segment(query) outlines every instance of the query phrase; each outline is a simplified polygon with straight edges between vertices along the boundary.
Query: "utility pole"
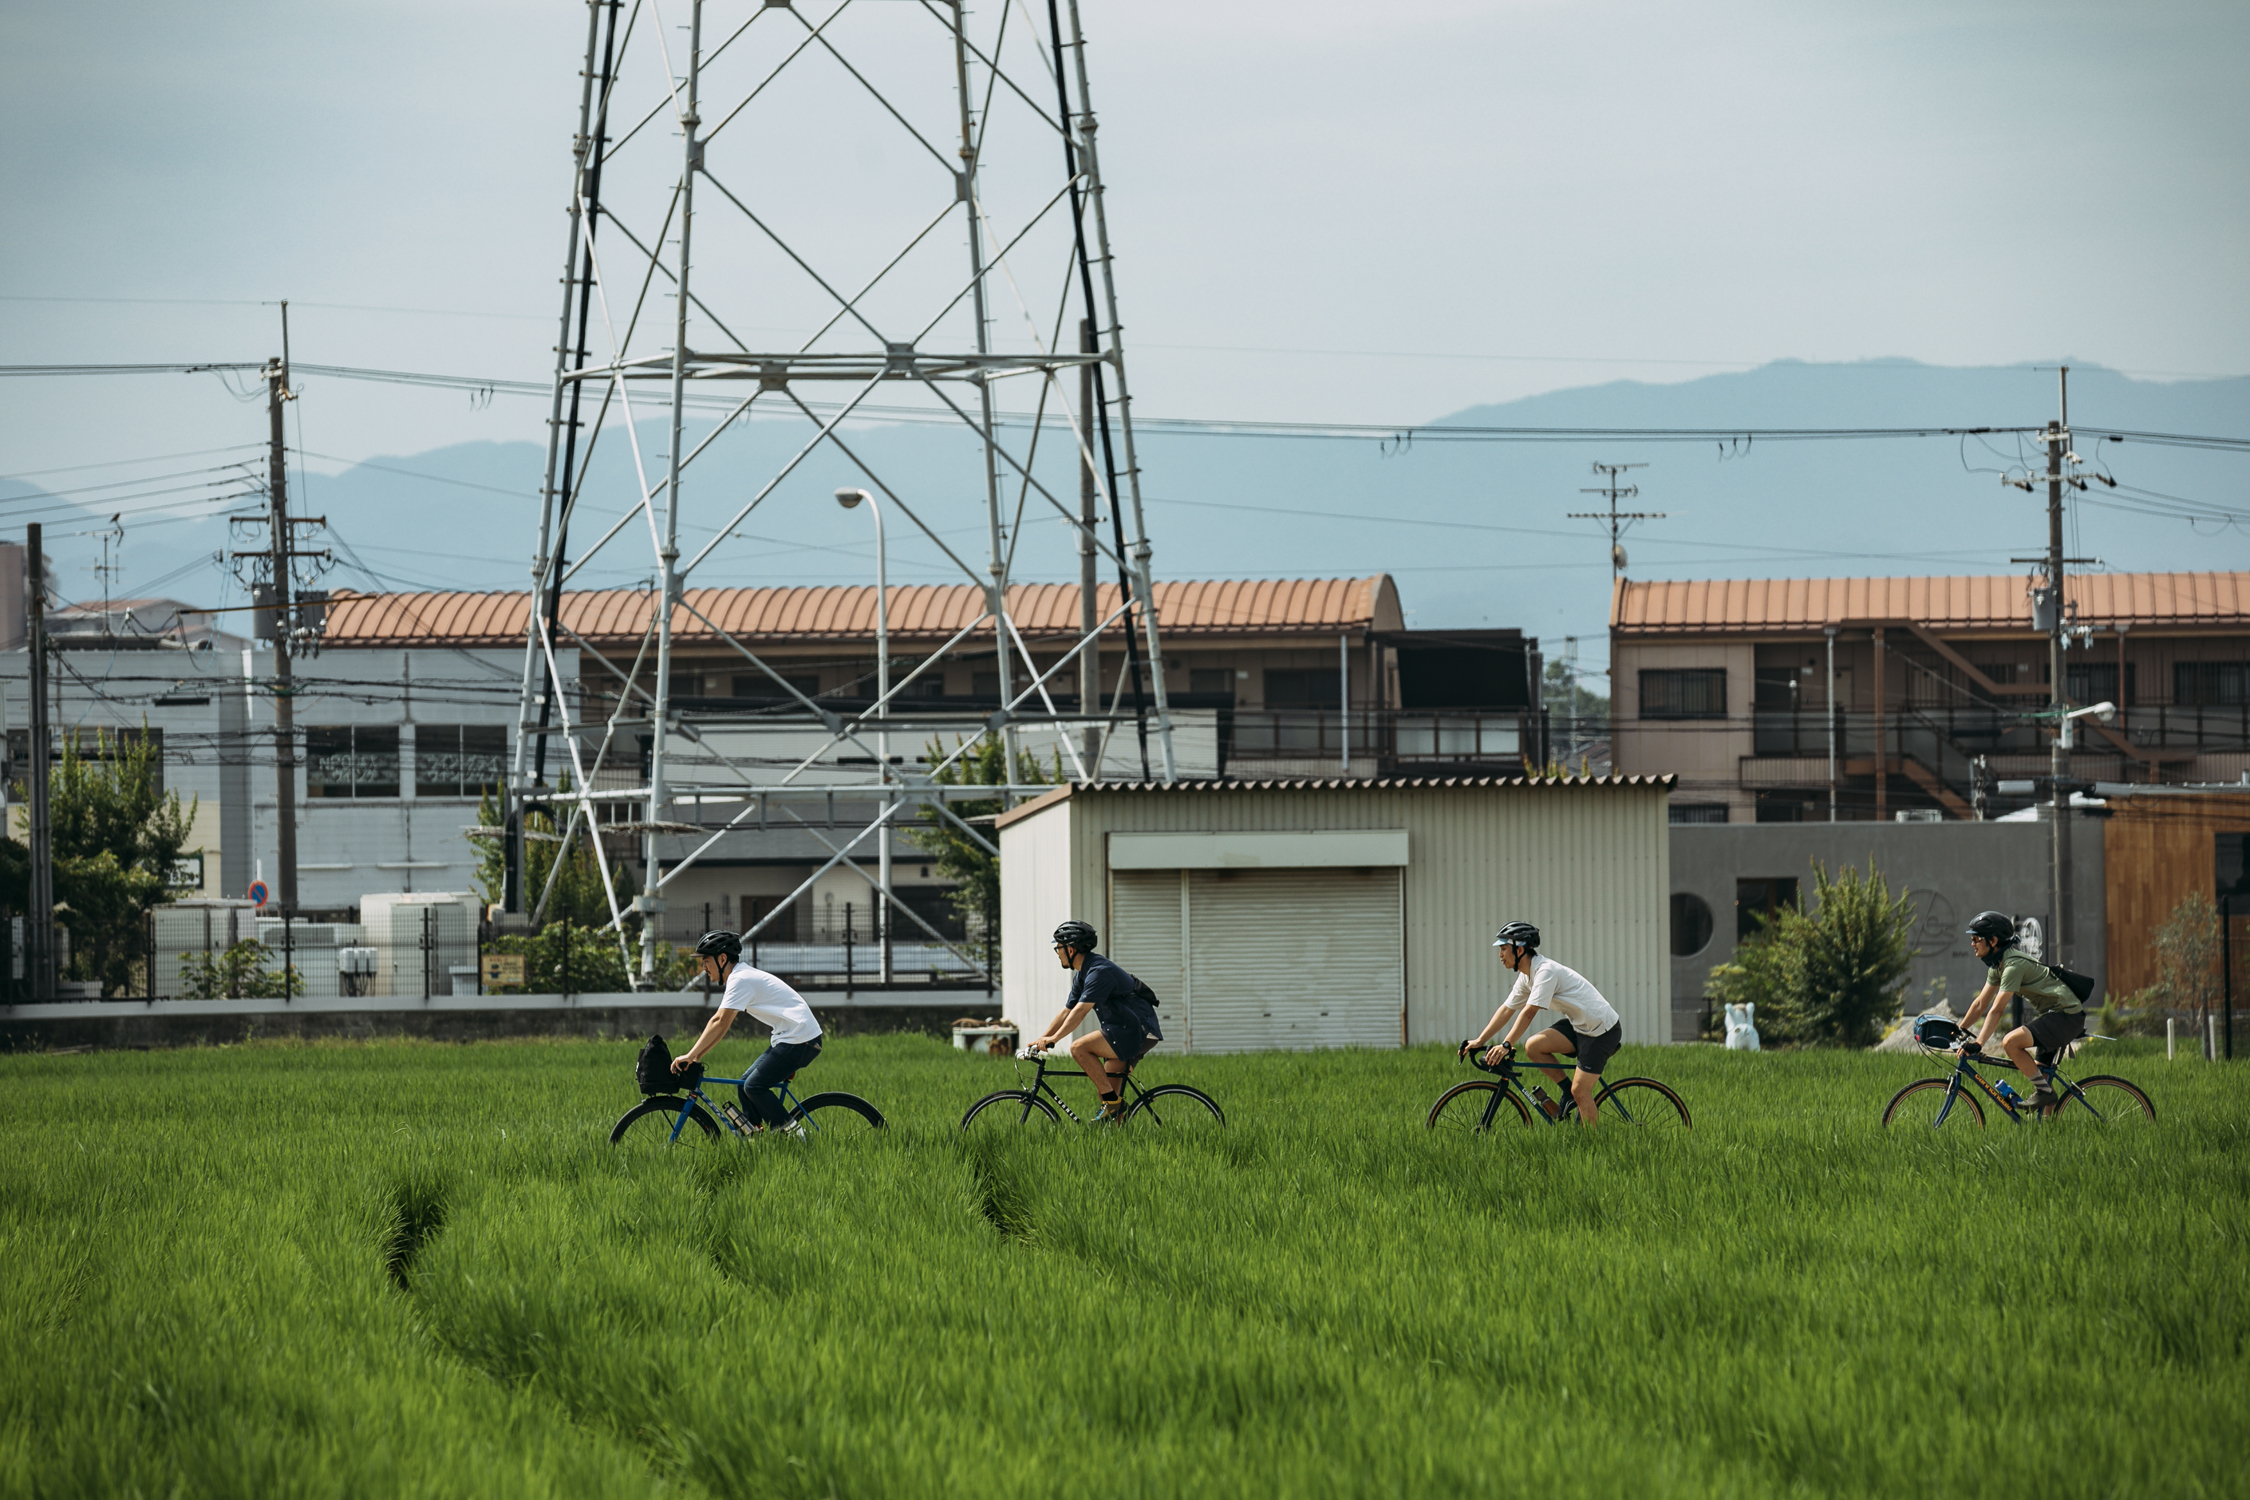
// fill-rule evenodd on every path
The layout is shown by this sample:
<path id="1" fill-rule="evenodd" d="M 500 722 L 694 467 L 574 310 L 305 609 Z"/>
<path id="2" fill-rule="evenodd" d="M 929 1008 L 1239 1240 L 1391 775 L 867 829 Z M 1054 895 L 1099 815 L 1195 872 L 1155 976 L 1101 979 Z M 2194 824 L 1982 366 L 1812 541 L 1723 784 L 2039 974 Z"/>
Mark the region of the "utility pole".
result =
<path id="1" fill-rule="evenodd" d="M 1638 486 L 1617 484 L 1618 477 L 1626 471 L 1649 466 L 1645 463 L 1609 465 L 1596 462 L 1592 467 L 1592 471 L 1605 477 L 1604 486 L 1581 489 L 1581 493 L 1607 496 L 1608 511 L 1592 513 L 1566 513 L 1567 518 L 1600 520 L 1606 523 L 1611 544 L 1610 551 L 1613 573 L 1613 592 L 1627 560 L 1621 541 L 1622 533 L 1638 520 L 1666 518 L 1666 513 L 1619 512 L 1618 501 L 1638 496 Z"/>
<path id="2" fill-rule="evenodd" d="M 41 524 L 27 525 L 27 638 L 30 697 L 28 786 L 30 897 L 26 924 L 25 979 L 32 1001 L 53 1000 L 55 993 L 54 905 L 50 781 L 51 728 L 48 694 L 48 644 L 43 622 L 47 588 Z"/>
<path id="3" fill-rule="evenodd" d="M 1099 645 L 1095 633 L 1101 621 L 1097 603 L 1098 563 L 1096 536 L 1098 489 L 1092 458 L 1094 398 L 1093 365 L 1080 365 L 1081 521 L 1078 543 L 1080 562 L 1080 630 L 1085 643 L 1081 656 L 1079 710 L 1090 718 L 1101 703 Z M 1089 776 L 1100 780 L 1101 731 L 1090 723 L 1082 732 L 1082 758 Z M 1092 318 L 1080 321 L 1080 350 L 1086 353 L 1099 352 Z"/>
<path id="4" fill-rule="evenodd" d="M 269 473 L 274 666 L 275 672 L 274 695 L 277 749 L 278 903 L 285 916 L 294 912 L 297 902 L 297 858 L 295 804 L 295 769 L 291 655 L 291 526 L 287 510 L 284 402 L 295 398 L 289 389 L 285 334 L 284 355 L 268 362 L 270 444 Z"/>
<path id="5" fill-rule="evenodd" d="M 2041 955 L 2050 964 L 2067 962 L 2073 934 L 2070 828 L 2070 736 L 2065 652 L 2067 623 L 2065 605 L 2062 497 L 2064 458 L 2069 445 L 2067 406 L 2067 365 L 2059 370 L 2059 420 L 2048 425 L 2048 554 L 2050 705 L 2056 720 L 2051 750 L 2051 777 L 2053 804 L 2051 851 L 2051 899 L 2052 925 L 2047 952 Z"/>

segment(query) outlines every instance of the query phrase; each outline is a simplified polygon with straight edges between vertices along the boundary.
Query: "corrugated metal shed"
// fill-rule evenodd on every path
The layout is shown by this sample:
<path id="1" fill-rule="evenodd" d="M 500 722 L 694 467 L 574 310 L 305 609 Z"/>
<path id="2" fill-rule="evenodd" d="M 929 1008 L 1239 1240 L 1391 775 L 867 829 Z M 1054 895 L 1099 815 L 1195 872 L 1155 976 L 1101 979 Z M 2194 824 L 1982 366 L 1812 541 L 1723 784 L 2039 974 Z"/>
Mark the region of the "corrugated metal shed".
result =
<path id="1" fill-rule="evenodd" d="M 1829 624 L 1911 621 L 1934 630 L 2032 630 L 2030 580 L 2023 576 L 1728 580 L 1619 583 L 1613 596 L 1612 629 L 1626 635 L 1747 635 L 1818 629 Z M 2250 626 L 2250 572 L 2066 574 L 2065 589 L 2081 623 L 2141 628 Z"/>
<path id="2" fill-rule="evenodd" d="M 1161 630 L 1169 636 L 1217 637 L 1400 630 L 1404 623 L 1395 585 L 1387 574 L 1355 579 L 1158 582 L 1155 595 Z M 335 648 L 426 644 L 505 645 L 523 640 L 530 600 L 527 592 L 367 594 L 338 591 L 330 601 L 325 644 Z M 873 640 L 877 597 L 872 586 L 687 589 L 683 601 L 738 640 L 754 643 Z M 889 628 L 894 642 L 939 642 L 976 620 L 985 607 L 983 591 L 966 585 L 899 585 L 888 590 Z M 565 593 L 561 619 L 567 629 L 596 645 L 634 647 L 648 624 L 653 595 L 642 590 L 597 590 Z M 1074 639 L 1080 617 L 1076 585 L 1038 584 L 1011 587 L 1008 598 L 1019 629 L 1033 639 Z M 676 642 L 718 645 L 718 636 L 684 606 L 672 620 Z M 1104 584 L 1098 591 L 1098 609 L 1104 618 L 1117 607 L 1117 588 Z"/>
<path id="3" fill-rule="evenodd" d="M 1492 933 L 1505 919 L 1532 919 L 1547 933 L 1546 954 L 1584 973 L 1620 1009 L 1631 1044 L 1670 1041 L 1668 777 L 1613 777 L 1083 784 L 1059 789 L 1000 817 L 1006 1014 L 1035 1033 L 1062 1007 L 1068 978 L 1054 960 L 1047 937 L 1063 918 L 1077 914 L 1101 924 L 1110 910 L 1112 834 L 1405 830 L 1409 850 L 1403 873 L 1404 1042 L 1456 1040 L 1479 1029 L 1505 994 L 1509 977 L 1489 948 Z M 1272 985 L 1304 991 L 1322 983 L 1288 951 L 1270 954 Z"/>

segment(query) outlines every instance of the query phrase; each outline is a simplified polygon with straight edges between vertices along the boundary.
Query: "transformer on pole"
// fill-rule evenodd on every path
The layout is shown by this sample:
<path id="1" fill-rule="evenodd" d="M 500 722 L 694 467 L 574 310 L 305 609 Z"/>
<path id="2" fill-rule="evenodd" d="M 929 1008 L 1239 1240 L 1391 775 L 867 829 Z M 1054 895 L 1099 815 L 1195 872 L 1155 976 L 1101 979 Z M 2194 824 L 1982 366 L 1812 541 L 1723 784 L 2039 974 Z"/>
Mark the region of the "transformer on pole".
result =
<path id="1" fill-rule="evenodd" d="M 652 983 L 666 887 L 733 833 L 774 823 L 811 830 L 831 855 L 798 893 L 838 866 L 862 874 L 906 929 L 929 926 L 863 869 L 903 821 L 947 818 L 945 772 L 988 733 L 1004 739 L 1008 783 L 1025 753 L 1092 780 L 1132 743 L 1142 775 L 1177 776 L 1078 0 L 969 10 L 960 0 L 878 7 L 841 0 L 589 0 L 545 480 L 534 549 L 508 821 L 510 909 L 541 911 L 545 897 L 522 880 L 524 808 L 549 808 L 565 842 L 587 838 L 603 871 L 616 941 L 637 909 L 643 938 L 627 966 Z M 846 465 L 910 547 L 979 591 L 983 615 L 922 661 L 883 662 L 873 703 L 822 701 L 710 615 L 707 589 L 796 583 L 802 549 L 776 543 L 833 492 L 811 472 L 823 462 Z M 586 567 L 647 578 L 645 630 L 629 659 L 595 652 L 573 622 L 565 591 Z M 974 437 L 977 467 L 962 474 L 889 471 L 861 438 L 870 420 L 939 421 Z M 1071 576 L 1083 548 L 1115 569 L 1115 592 L 1034 640 L 1019 624 L 1022 573 Z M 965 640 L 996 666 L 997 710 L 934 712 L 903 694 Z M 675 636 L 726 651 L 780 708 L 757 711 L 673 687 Z M 792 424 L 787 458 L 757 485 L 699 483 L 713 452 L 772 420 Z M 915 728 L 959 742 L 929 765 L 889 765 L 874 726 L 911 700 Z M 637 840 L 644 893 L 622 902 L 603 856 L 603 837 Z M 1126 657 L 1112 684 L 1078 672 L 1074 702 L 1057 706 L 1058 675 L 1095 662 L 1104 641 Z M 856 834 L 800 815 L 808 796 L 872 809 Z M 555 653 L 575 647 L 594 658 L 567 696 Z M 972 493 L 984 558 L 965 546 Z M 1008 801 L 1027 787 L 963 789 Z"/>

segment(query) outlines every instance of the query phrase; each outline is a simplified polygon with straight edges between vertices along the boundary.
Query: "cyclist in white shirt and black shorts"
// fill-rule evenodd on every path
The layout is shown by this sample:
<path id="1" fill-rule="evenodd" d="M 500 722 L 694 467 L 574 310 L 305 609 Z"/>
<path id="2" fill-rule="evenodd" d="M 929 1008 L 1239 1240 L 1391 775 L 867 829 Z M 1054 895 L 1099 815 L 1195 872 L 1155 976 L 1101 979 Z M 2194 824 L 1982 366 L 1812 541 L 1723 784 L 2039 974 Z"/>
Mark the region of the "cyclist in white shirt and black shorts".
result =
<path id="1" fill-rule="evenodd" d="M 1517 920 L 1502 927 L 1493 942 L 1504 964 L 1517 975 L 1510 993 L 1478 1036 L 1460 1046 L 1460 1057 L 1485 1046 L 1512 1011 L 1515 1016 L 1504 1037 L 1487 1052 L 1484 1061 L 1494 1067 L 1513 1054 L 1516 1043 L 1540 1009 L 1552 1009 L 1559 1014 L 1554 1025 L 1531 1036 L 1525 1047 L 1531 1061 L 1560 1087 L 1565 1076 L 1558 1057 L 1575 1062 L 1568 1091 L 1586 1125 L 1596 1123 L 1595 1101 L 1603 1068 L 1622 1043 L 1622 1023 L 1615 1009 L 1583 975 L 1537 953 L 1541 937 L 1537 928 Z"/>
<path id="2" fill-rule="evenodd" d="M 719 1006 L 694 1045 L 671 1064 L 674 1072 L 684 1072 L 697 1063 L 727 1035 L 737 1015 L 746 1012 L 771 1027 L 771 1042 L 742 1079 L 740 1090 L 744 1103 L 756 1113 L 763 1128 L 802 1134 L 802 1125 L 791 1123 L 775 1090 L 820 1055 L 824 1033 L 803 997 L 779 977 L 741 962 L 741 939 L 732 932 L 714 931 L 700 939 L 696 951 L 706 978 L 722 987 Z"/>

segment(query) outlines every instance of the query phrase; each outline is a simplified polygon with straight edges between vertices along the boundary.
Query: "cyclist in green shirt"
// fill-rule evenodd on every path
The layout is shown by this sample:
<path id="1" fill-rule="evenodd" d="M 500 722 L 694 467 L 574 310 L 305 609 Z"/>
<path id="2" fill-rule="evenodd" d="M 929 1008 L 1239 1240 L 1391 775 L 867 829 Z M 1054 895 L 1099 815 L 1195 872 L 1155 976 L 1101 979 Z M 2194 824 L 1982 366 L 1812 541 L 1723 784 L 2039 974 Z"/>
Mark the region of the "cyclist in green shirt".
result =
<path id="1" fill-rule="evenodd" d="M 2000 1042 L 2007 1057 L 2032 1084 L 2031 1106 L 2041 1113 L 2052 1109 L 2058 1101 L 2039 1073 L 2039 1064 L 2053 1064 L 2068 1043 L 2085 1035 L 2086 1025 L 2083 1004 L 2053 970 L 2018 949 L 2015 920 L 1994 910 L 1979 913 L 1966 928 L 1973 952 L 1987 965 L 1991 975 L 1969 1006 L 1963 1022 L 1964 1030 L 1984 1021 L 1973 1045 L 1980 1049 L 1992 1036 L 2012 999 L 2020 996 L 2033 1015 L 2028 1024 L 2009 1031 Z"/>

